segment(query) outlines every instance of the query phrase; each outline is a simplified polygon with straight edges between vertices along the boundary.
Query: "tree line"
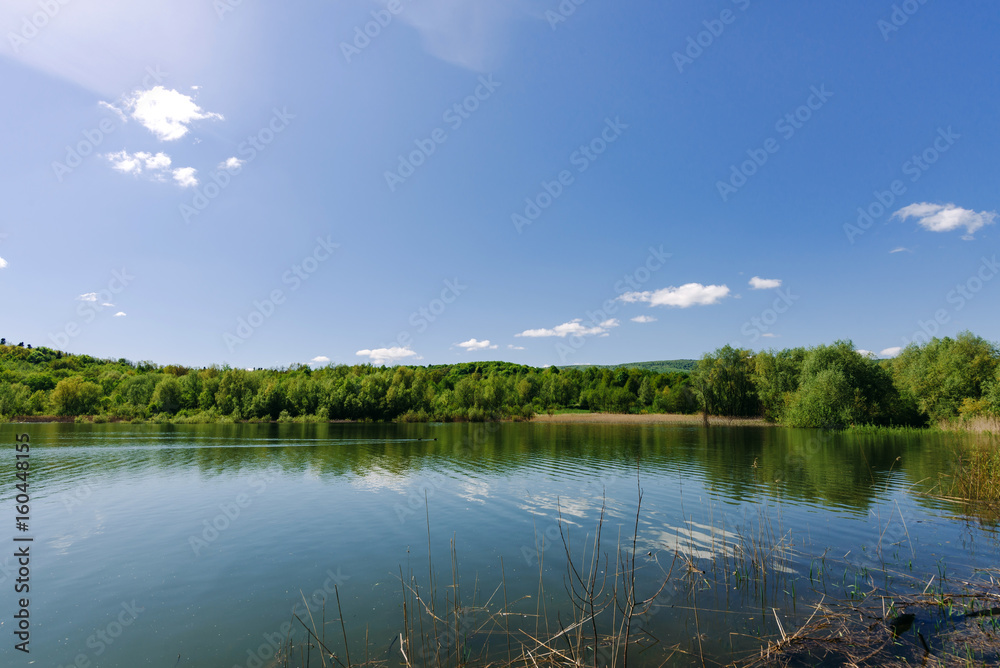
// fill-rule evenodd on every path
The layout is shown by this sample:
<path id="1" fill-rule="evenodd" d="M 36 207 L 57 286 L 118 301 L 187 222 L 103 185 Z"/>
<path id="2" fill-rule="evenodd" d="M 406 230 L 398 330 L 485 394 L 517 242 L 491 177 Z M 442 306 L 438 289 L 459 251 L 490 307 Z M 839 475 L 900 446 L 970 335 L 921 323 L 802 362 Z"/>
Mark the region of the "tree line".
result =
<path id="1" fill-rule="evenodd" d="M 997 345 L 966 331 L 955 337 L 934 338 L 922 346 L 913 342 L 892 359 L 879 359 L 856 350 L 851 341 L 838 341 L 830 345 L 758 352 L 726 346 L 704 356 L 690 377 L 703 410 L 710 414 L 736 416 L 761 416 L 770 421 L 797 427 L 841 427 L 857 425 L 900 426 L 923 426 L 959 418 L 1000 417 L 1000 352 Z"/>
<path id="2" fill-rule="evenodd" d="M 740 417 L 758 417 L 787 426 L 836 428 L 853 425 L 921 426 L 949 419 L 1000 415 L 1000 354 L 996 345 L 966 331 L 955 338 L 934 339 L 923 345 L 911 344 L 894 359 L 880 360 L 856 350 L 850 340 L 812 347 L 757 352 L 725 346 L 703 356 L 690 372 L 629 368 L 539 368 L 502 362 L 422 366 L 329 365 L 318 369 L 304 364 L 280 369 L 236 369 L 221 365 L 202 368 L 95 358 L 39 347 L 0 344 L 0 417 L 43 416 L 93 416 L 97 420 L 319 420 L 424 421 L 527 419 L 540 412 L 570 409 L 619 413 L 696 413 Z"/>
<path id="3" fill-rule="evenodd" d="M 537 368 L 503 362 L 462 363 L 453 365 L 376 367 L 371 365 L 332 365 L 316 369 L 304 364 L 281 369 L 190 368 L 177 365 L 160 366 L 149 362 L 97 359 L 87 355 L 71 355 L 43 347 L 34 348 L 0 345 L 0 415 L 9 417 L 43 415 L 74 416 L 86 415 L 118 420 L 145 420 L 153 417 L 252 420 L 313 418 L 330 420 L 425 421 L 527 419 L 540 412 L 569 408 L 618 413 L 645 411 L 694 413 L 699 407 L 686 372 L 659 373 L 643 369 Z"/>

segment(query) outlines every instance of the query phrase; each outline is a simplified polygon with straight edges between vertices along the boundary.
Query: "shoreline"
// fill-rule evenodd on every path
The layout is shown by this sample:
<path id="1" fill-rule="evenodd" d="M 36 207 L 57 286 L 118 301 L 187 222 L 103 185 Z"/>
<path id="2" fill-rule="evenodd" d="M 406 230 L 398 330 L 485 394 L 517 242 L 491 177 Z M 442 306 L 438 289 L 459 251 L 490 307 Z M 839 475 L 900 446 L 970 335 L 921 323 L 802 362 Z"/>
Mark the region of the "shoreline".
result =
<path id="1" fill-rule="evenodd" d="M 599 413 L 568 413 L 548 415 L 543 413 L 537 414 L 529 421 L 533 423 L 556 423 L 567 424 L 572 423 L 595 424 L 669 424 L 699 426 L 705 424 L 702 414 L 687 414 L 665 413 L 631 414 Z M 709 416 L 709 424 L 715 426 L 776 426 L 760 418 L 744 418 L 713 416 Z"/>
<path id="2" fill-rule="evenodd" d="M 655 413 L 639 414 L 629 414 L 597 412 L 593 413 L 568 413 L 554 414 L 538 413 L 528 420 L 504 419 L 499 422 L 521 422 L 567 424 L 575 423 L 590 424 L 671 424 L 700 426 L 705 423 L 701 414 Z M 136 422 L 132 420 L 114 417 L 100 418 L 103 416 L 15 416 L 5 423 L 12 424 L 81 423 L 90 424 L 156 424 L 164 422 L 153 419 L 146 419 Z M 209 422 L 188 422 L 184 420 L 169 421 L 173 424 L 279 424 L 283 423 L 344 424 L 377 424 L 371 422 L 348 420 L 311 419 L 235 421 L 225 418 Z M 741 418 L 717 416 L 709 416 L 709 424 L 715 426 L 776 426 L 760 418 Z M 388 421 L 382 424 L 430 424 L 416 422 Z M 469 420 L 454 420 L 447 422 L 463 423 Z"/>

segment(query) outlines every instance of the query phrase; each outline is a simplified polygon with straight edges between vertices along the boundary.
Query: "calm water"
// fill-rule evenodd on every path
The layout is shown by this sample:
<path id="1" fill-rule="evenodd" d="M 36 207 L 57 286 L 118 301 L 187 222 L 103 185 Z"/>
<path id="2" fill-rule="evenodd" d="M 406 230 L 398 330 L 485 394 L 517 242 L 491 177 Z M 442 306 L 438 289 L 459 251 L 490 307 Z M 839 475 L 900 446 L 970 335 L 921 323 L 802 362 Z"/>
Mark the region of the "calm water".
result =
<path id="1" fill-rule="evenodd" d="M 636 662 L 658 666 L 676 646 L 675 663 L 723 661 L 759 647 L 756 637 L 776 633 L 773 607 L 789 629 L 802 621 L 820 595 L 847 596 L 863 568 L 883 579 L 882 562 L 903 575 L 892 585 L 904 589 L 935 574 L 961 578 L 1000 562 L 996 532 L 919 493 L 950 468 L 962 440 L 945 436 L 858 438 L 803 430 L 591 425 L 446 425 L 2 425 L 4 484 L 0 497 L 7 545 L 0 558 L 3 642 L 0 665 L 187 668 L 267 665 L 265 643 L 311 601 L 316 624 L 336 618 L 335 584 L 356 663 L 368 633 L 371 655 L 398 663 L 402 614 L 401 571 L 427 585 L 429 542 L 441 598 L 453 596 L 450 541 L 454 540 L 463 600 L 470 604 L 478 582 L 481 604 L 501 584 L 501 559 L 512 609 L 533 616 L 543 602 L 546 619 L 571 618 L 565 587 L 565 554 L 556 523 L 560 510 L 575 556 L 591 546 L 603 502 L 606 506 L 601 546 L 613 562 L 619 536 L 631 547 L 639 483 L 643 491 L 637 542 L 639 598 L 652 596 L 678 552 L 704 575 L 676 565 L 670 582 L 638 624 L 660 640 Z M 31 656 L 13 650 L 14 553 L 14 433 L 31 435 Z M 778 542 L 767 581 L 740 581 L 736 547 L 763 530 Z M 340 622 L 327 626 L 330 644 L 340 647 Z M 503 597 L 498 592 L 489 607 L 500 610 Z M 471 632 L 470 646 L 484 641 Z"/>

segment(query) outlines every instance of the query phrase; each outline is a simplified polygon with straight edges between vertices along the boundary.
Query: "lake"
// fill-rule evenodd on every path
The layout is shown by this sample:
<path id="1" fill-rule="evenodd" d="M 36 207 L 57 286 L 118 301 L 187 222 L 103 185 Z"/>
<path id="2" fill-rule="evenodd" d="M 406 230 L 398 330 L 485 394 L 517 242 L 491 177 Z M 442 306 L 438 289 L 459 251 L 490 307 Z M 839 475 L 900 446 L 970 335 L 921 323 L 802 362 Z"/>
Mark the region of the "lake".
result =
<path id="1" fill-rule="evenodd" d="M 872 585 L 919 592 L 930 580 L 970 578 L 1000 562 L 996 528 L 963 516 L 959 507 L 923 494 L 953 466 L 968 437 L 942 434 L 856 435 L 776 428 L 504 423 L 470 424 L 1 425 L 6 483 L 0 491 L 8 544 L 0 561 L 4 593 L 2 665 L 198 668 L 267 666 L 291 625 L 293 641 L 306 638 L 292 611 L 320 633 L 341 658 L 345 634 L 355 664 L 367 657 L 401 665 L 400 634 L 415 635 L 414 619 L 442 654 L 489 651 L 506 658 L 504 631 L 554 634 L 575 615 L 568 588 L 575 570 L 588 582 L 598 521 L 604 514 L 594 581 L 613 591 L 616 553 L 630 563 L 634 538 L 637 601 L 646 601 L 631 630 L 652 637 L 629 656 L 629 665 L 703 665 L 753 655 L 762 641 L 804 624 L 820 600 L 862 596 Z M 30 656 L 14 650 L 14 537 L 30 536 Z M 15 531 L 14 438 L 21 432 L 31 435 L 30 529 Z M 463 607 L 454 629 L 432 628 L 414 593 L 430 605 L 432 586 L 442 620 L 460 595 Z M 575 564 L 568 569 L 564 536 Z"/>

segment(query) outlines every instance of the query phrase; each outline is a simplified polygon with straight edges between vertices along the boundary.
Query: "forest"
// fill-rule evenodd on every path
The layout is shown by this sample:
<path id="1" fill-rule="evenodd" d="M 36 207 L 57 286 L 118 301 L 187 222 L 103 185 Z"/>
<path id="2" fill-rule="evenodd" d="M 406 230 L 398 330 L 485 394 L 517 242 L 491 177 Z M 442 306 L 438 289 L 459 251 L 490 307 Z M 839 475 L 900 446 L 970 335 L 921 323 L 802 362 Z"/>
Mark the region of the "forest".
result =
<path id="1" fill-rule="evenodd" d="M 965 331 L 954 338 L 935 338 L 922 345 L 912 344 L 891 360 L 859 352 L 849 340 L 826 345 L 759 352 L 725 346 L 705 355 L 689 370 L 656 371 L 656 367 L 533 367 L 504 362 L 483 362 L 422 366 L 330 365 L 318 368 L 302 365 L 276 369 L 235 369 L 224 365 L 201 368 L 97 358 L 0 340 L 0 421 L 48 416 L 90 421 L 174 421 L 178 422 L 350 420 L 365 421 L 449 421 L 526 420 L 538 413 L 571 410 L 617 413 L 699 413 L 735 417 L 755 417 L 786 426 L 836 428 L 860 425 L 917 427 L 979 418 L 1000 418 L 1000 351 L 996 344 Z"/>

